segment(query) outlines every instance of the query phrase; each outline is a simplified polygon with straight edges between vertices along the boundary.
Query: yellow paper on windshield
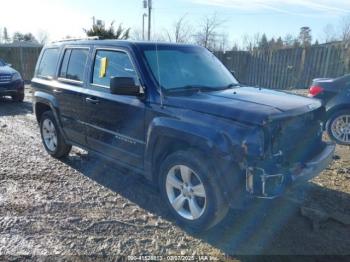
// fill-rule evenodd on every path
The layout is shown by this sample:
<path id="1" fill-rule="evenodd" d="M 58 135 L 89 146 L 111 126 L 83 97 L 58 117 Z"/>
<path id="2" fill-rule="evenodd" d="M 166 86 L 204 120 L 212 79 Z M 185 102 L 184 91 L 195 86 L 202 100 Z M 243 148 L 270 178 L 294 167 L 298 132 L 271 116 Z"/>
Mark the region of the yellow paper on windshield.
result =
<path id="1" fill-rule="evenodd" d="M 100 63 L 100 68 L 99 77 L 102 78 L 106 76 L 106 73 L 108 65 L 108 61 L 107 57 L 103 57 L 105 58 L 101 58 Z"/>

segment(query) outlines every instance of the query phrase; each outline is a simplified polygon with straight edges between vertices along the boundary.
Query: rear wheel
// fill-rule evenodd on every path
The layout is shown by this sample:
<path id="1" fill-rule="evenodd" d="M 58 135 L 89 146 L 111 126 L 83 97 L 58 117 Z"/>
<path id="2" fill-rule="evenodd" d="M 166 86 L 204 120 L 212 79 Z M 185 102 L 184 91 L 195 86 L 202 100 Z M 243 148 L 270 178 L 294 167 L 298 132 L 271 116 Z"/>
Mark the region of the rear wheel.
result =
<path id="1" fill-rule="evenodd" d="M 350 145 L 350 110 L 342 110 L 332 114 L 327 123 L 327 131 L 331 139 L 335 141 L 337 143 L 343 145 Z"/>
<path id="2" fill-rule="evenodd" d="M 47 152 L 52 156 L 56 158 L 62 158 L 66 157 L 69 153 L 71 149 L 71 145 L 66 144 L 63 137 L 59 130 L 56 122 L 54 116 L 51 111 L 46 111 L 48 112 L 43 113 L 42 118 L 41 116 L 40 127 L 41 135 L 44 146 Z"/>
<path id="3" fill-rule="evenodd" d="M 223 199 L 220 189 L 216 180 L 217 176 L 214 174 L 212 169 L 198 151 L 192 150 L 187 151 L 179 151 L 169 155 L 161 166 L 160 175 L 160 190 L 163 198 L 166 202 L 169 209 L 177 221 L 182 225 L 193 231 L 207 230 L 222 220 L 228 211 L 228 206 Z"/>
<path id="4" fill-rule="evenodd" d="M 16 94 L 11 96 L 13 101 L 18 102 L 23 102 L 25 96 L 24 93 L 18 93 Z"/>

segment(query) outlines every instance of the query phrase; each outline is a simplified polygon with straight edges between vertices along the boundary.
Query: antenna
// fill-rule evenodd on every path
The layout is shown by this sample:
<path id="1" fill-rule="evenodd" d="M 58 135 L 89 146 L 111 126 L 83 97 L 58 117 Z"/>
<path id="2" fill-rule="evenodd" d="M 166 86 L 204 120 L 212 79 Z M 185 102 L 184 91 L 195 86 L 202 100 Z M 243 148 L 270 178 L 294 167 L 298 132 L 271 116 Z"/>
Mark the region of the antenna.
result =
<path id="1" fill-rule="evenodd" d="M 162 109 L 163 107 L 163 103 L 164 97 L 161 83 L 160 66 L 159 62 L 158 45 L 158 39 L 155 40 L 156 54 L 157 66 L 158 76 L 159 90 L 158 90 L 160 94 L 160 102 Z M 153 22 L 154 24 L 155 23 L 155 19 L 154 18 Z M 153 24 L 154 29 L 155 27 L 155 25 Z"/>

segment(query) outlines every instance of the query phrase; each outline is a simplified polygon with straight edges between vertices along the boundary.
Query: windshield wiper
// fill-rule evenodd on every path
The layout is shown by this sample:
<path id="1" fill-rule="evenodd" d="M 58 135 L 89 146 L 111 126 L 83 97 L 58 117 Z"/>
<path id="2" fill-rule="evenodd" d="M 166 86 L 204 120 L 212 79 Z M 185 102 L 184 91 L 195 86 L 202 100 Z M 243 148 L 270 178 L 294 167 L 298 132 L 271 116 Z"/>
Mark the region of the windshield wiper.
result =
<path id="1" fill-rule="evenodd" d="M 230 83 L 229 85 L 222 87 L 207 86 L 201 85 L 188 85 L 180 87 L 172 88 L 168 89 L 167 92 L 207 92 L 223 90 L 232 88 L 240 86 L 240 84 L 236 83 Z"/>
<path id="2" fill-rule="evenodd" d="M 230 89 L 231 88 L 238 87 L 241 85 L 238 83 L 231 83 L 229 84 L 222 89 Z"/>
<path id="3" fill-rule="evenodd" d="M 181 87 L 171 88 L 166 91 L 171 92 L 197 92 L 207 90 L 215 90 L 215 88 L 214 87 L 198 85 L 186 85 Z"/>

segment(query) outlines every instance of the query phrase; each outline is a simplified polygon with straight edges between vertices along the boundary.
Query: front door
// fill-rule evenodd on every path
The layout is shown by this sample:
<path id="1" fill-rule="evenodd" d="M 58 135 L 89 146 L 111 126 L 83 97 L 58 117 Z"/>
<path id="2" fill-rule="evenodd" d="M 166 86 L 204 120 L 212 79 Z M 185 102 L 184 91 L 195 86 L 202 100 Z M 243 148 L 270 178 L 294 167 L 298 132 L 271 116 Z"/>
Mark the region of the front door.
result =
<path id="1" fill-rule="evenodd" d="M 101 49 L 97 49 L 94 56 L 92 74 L 90 82 L 90 95 L 85 102 L 89 105 L 90 116 L 87 124 L 87 142 L 89 147 L 116 160 L 134 167 L 143 168 L 143 158 L 145 143 L 144 121 L 145 107 L 144 101 L 140 97 L 119 95 L 110 94 L 109 89 L 110 77 L 133 77 L 138 84 L 139 78 L 135 68 L 127 52 L 121 50 Z M 101 66 L 106 67 L 101 74 Z M 101 61 L 104 61 L 103 66 Z"/>

